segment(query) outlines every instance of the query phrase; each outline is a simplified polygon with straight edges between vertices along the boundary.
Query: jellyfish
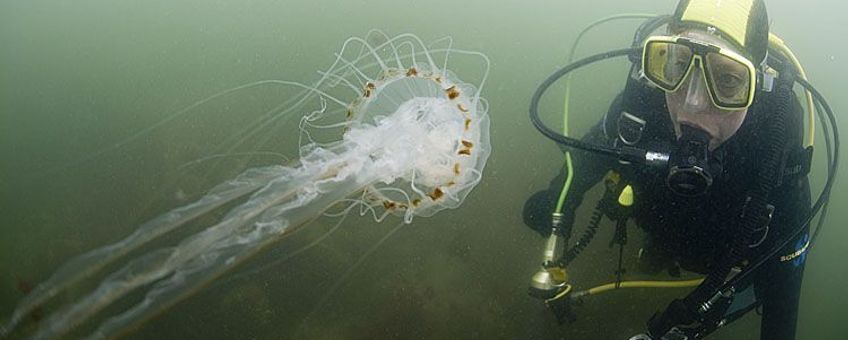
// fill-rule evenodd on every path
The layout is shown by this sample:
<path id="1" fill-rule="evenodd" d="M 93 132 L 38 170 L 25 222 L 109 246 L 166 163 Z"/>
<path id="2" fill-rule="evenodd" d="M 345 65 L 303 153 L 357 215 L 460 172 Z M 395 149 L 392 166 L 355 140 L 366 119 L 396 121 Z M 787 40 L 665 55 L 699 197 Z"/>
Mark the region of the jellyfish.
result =
<path id="1" fill-rule="evenodd" d="M 48 315 L 35 331 L 34 338 L 60 338 L 83 324 L 93 323 L 91 338 L 109 337 L 170 307 L 260 251 L 306 225 L 337 204 L 360 208 L 360 214 L 371 213 L 377 222 L 393 214 L 409 224 L 415 216 L 430 216 L 441 210 L 458 207 L 479 181 L 490 152 L 488 104 L 480 95 L 489 69 L 489 60 L 483 53 L 454 49 L 450 37 L 428 45 L 412 33 L 390 37 L 379 31 L 371 31 L 365 38 L 353 37 L 344 42 L 334 61 L 313 84 L 282 80 L 265 80 L 230 89 L 204 99 L 158 123 L 162 125 L 204 102 L 245 88 L 273 85 L 299 89 L 279 110 L 270 110 L 267 117 L 249 127 L 253 129 L 298 115 L 301 141 L 297 158 L 289 162 L 251 168 L 209 190 L 201 198 L 160 215 L 142 224 L 124 239 L 72 258 L 21 300 L 8 321 L 0 329 L 0 336 L 10 336 L 27 316 L 73 284 L 96 275 L 103 276 L 92 289 Z M 230 209 L 197 232 L 170 244 L 134 256 L 136 250 L 183 226 L 220 208 Z M 449 56 L 470 55 L 480 70 L 477 84 L 464 82 L 447 68 Z M 132 293 L 141 296 L 140 300 L 95 322 L 94 317 Z"/>

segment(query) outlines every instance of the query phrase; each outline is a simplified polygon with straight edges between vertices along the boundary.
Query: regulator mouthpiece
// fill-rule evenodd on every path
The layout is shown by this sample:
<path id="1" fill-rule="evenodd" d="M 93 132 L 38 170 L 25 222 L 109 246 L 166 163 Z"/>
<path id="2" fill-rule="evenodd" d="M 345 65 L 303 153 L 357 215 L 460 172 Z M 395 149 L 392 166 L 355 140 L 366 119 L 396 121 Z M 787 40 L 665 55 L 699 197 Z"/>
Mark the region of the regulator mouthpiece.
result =
<path id="1" fill-rule="evenodd" d="M 700 129 L 685 125 L 681 125 L 681 130 L 682 134 L 677 143 L 677 149 L 672 153 L 669 165 L 670 167 L 667 179 L 667 184 L 672 191 L 679 195 L 689 197 L 699 196 L 705 194 L 713 182 L 713 178 L 709 171 L 709 145 L 710 137 L 708 133 Z"/>

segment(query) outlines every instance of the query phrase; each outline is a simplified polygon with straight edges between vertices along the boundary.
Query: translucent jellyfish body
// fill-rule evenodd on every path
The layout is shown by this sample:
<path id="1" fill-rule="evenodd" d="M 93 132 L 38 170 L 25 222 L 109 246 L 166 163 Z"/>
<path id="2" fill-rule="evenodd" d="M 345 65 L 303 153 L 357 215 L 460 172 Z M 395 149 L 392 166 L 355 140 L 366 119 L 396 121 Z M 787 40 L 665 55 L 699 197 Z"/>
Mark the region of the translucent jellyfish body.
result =
<path id="1" fill-rule="evenodd" d="M 94 289 L 53 312 L 39 326 L 34 338 L 59 338 L 83 323 L 93 324 L 91 337 L 109 337 L 164 310 L 268 245 L 319 216 L 328 208 L 340 202 L 360 206 L 360 211 L 373 213 L 378 221 L 390 214 L 400 215 L 407 224 L 416 216 L 429 216 L 443 209 L 458 207 L 472 188 L 479 182 L 490 151 L 487 106 L 479 93 L 488 73 L 489 61 L 483 54 L 452 49 L 450 39 L 439 40 L 441 47 L 426 45 L 414 35 L 386 36 L 377 31 L 364 38 L 349 38 L 332 64 L 313 85 L 291 81 L 271 80 L 252 83 L 217 94 L 199 102 L 248 87 L 272 84 L 301 89 L 269 121 L 299 115 L 302 141 L 297 160 L 288 165 L 275 165 L 248 169 L 235 178 L 219 185 L 194 202 L 174 209 L 143 224 L 133 233 L 119 242 L 96 249 L 70 260 L 20 302 L 9 320 L 0 331 L 4 337 L 15 334 L 17 326 L 38 307 L 80 280 L 103 275 Z M 138 255 L 128 256 L 130 252 L 222 206 L 235 202 L 234 207 L 206 228 L 173 244 Z M 464 82 L 447 70 L 450 55 L 473 56 L 482 72 L 477 86 Z M 130 293 L 140 291 L 144 296 L 129 307 L 110 315 L 102 316 L 102 311 Z M 101 273 L 108 264 L 120 263 L 112 273 Z"/>

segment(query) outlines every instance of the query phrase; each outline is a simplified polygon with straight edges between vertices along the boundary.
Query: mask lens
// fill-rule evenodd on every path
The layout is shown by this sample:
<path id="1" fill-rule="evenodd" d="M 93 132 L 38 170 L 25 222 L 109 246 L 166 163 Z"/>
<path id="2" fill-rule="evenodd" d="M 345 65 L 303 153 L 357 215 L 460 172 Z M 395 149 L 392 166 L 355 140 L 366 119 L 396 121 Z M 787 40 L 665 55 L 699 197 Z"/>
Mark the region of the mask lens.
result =
<path id="1" fill-rule="evenodd" d="M 646 77 L 659 87 L 667 91 L 673 91 L 677 89 L 685 76 L 692 63 L 693 53 L 689 47 L 668 42 L 657 41 L 647 42 L 643 58 L 644 63 L 643 68 Z"/>
<path id="2" fill-rule="evenodd" d="M 706 54 L 706 73 L 712 94 L 717 103 L 723 106 L 735 108 L 747 107 L 750 103 L 750 92 L 753 76 L 749 68 L 742 62 L 716 52 L 711 52 Z"/>

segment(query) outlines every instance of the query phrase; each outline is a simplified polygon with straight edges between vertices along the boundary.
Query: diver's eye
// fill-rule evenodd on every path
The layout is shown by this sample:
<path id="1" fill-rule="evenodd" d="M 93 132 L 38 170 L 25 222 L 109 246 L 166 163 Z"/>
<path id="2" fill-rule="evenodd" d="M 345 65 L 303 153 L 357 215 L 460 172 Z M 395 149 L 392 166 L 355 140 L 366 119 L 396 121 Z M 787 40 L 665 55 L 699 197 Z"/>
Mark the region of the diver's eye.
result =
<path id="1" fill-rule="evenodd" d="M 742 79 L 743 78 L 731 73 L 725 73 L 719 75 L 716 80 L 717 85 L 722 88 L 729 89 L 736 89 L 742 85 Z"/>

